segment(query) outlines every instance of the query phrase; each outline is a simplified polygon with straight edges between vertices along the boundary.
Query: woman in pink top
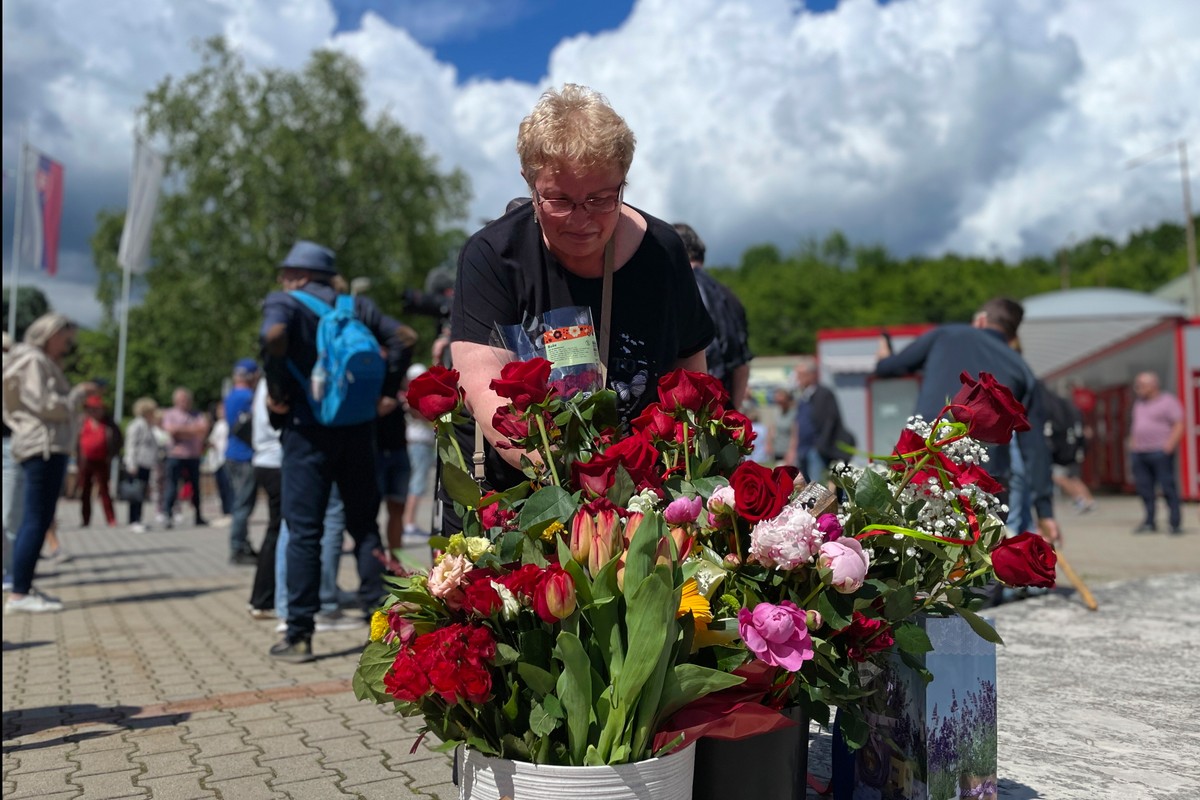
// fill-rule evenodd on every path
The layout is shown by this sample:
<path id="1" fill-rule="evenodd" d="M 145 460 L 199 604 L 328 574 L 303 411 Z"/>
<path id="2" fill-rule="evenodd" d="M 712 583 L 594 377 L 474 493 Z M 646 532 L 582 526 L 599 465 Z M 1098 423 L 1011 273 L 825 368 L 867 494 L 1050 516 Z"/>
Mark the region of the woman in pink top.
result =
<path id="1" fill-rule="evenodd" d="M 1144 521 L 1135 529 L 1135 533 L 1156 532 L 1156 487 L 1160 487 L 1168 508 L 1171 534 L 1181 534 L 1181 512 L 1176 473 L 1175 454 L 1183 433 L 1183 408 L 1177 397 L 1161 391 L 1158 376 L 1151 372 L 1143 372 L 1136 377 L 1134 384 L 1135 400 L 1128 444 L 1135 485 L 1145 507 Z"/>

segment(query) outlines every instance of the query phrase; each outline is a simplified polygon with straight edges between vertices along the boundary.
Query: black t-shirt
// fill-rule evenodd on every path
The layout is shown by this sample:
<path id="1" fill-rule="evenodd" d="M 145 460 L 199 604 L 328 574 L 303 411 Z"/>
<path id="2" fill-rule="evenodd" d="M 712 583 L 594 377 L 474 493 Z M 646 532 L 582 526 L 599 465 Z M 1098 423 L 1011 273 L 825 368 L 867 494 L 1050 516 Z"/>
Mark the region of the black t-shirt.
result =
<path id="1" fill-rule="evenodd" d="M 658 378 L 675 368 L 677 362 L 706 348 L 714 334 L 713 323 L 702 302 L 683 244 L 672 226 L 641 211 L 648 228 L 634 256 L 614 273 L 609 360 L 609 386 L 617 391 L 621 417 L 627 421 L 656 399 Z M 470 238 L 461 251 L 451 319 L 451 340 L 491 345 L 494 325 L 526 324 L 548 310 L 571 306 L 590 306 L 596 327 L 600 327 L 603 278 L 582 278 L 566 270 L 545 246 L 531 204 L 524 204 L 486 226 Z M 506 478 L 519 478 L 519 473 L 498 469 L 499 458 L 488 452 L 489 478 L 498 478 L 498 488 L 507 488 Z M 466 446 L 473 451 L 473 430 Z"/>

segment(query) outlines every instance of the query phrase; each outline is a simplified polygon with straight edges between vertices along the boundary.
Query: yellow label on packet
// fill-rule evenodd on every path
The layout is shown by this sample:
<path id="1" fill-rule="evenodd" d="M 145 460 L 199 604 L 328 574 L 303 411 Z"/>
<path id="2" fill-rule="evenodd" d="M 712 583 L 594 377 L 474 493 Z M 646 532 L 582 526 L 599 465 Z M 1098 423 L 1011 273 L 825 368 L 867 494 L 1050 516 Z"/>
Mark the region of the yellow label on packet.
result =
<path id="1" fill-rule="evenodd" d="M 575 325 L 546 331 L 543 336 L 547 358 L 556 369 L 582 365 L 594 365 L 599 363 L 599 353 L 593 325 Z"/>

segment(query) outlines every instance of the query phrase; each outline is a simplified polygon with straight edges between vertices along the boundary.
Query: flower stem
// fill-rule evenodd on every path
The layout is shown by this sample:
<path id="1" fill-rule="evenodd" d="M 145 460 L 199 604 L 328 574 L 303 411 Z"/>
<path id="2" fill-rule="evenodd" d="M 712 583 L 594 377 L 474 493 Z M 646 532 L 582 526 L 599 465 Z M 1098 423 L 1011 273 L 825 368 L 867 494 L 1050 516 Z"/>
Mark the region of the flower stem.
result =
<path id="1" fill-rule="evenodd" d="M 542 413 L 539 411 L 535 416 L 544 449 L 544 455 L 545 461 L 549 468 L 554 485 L 561 487 L 561 483 L 557 473 L 544 420 Z"/>
<path id="2" fill-rule="evenodd" d="M 682 424 L 684 457 L 685 463 L 685 479 L 691 482 L 691 465 L 689 441 L 689 435 L 690 429 L 688 421 L 684 420 Z"/>

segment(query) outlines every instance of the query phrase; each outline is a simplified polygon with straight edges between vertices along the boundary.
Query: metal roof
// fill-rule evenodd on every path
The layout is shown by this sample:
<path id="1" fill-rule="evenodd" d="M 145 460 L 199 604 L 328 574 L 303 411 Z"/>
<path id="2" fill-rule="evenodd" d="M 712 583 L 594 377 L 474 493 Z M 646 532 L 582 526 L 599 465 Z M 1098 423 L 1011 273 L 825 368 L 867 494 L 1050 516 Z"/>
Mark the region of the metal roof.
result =
<path id="1" fill-rule="evenodd" d="M 1182 309 L 1177 305 L 1146 294 L 1124 289 L 1083 288 L 1042 294 L 1024 300 L 1025 316 L 1019 332 L 1023 354 L 1035 373 L 1040 376 L 1051 373 L 1130 338 L 1159 324 L 1164 320 L 1183 316 Z"/>

